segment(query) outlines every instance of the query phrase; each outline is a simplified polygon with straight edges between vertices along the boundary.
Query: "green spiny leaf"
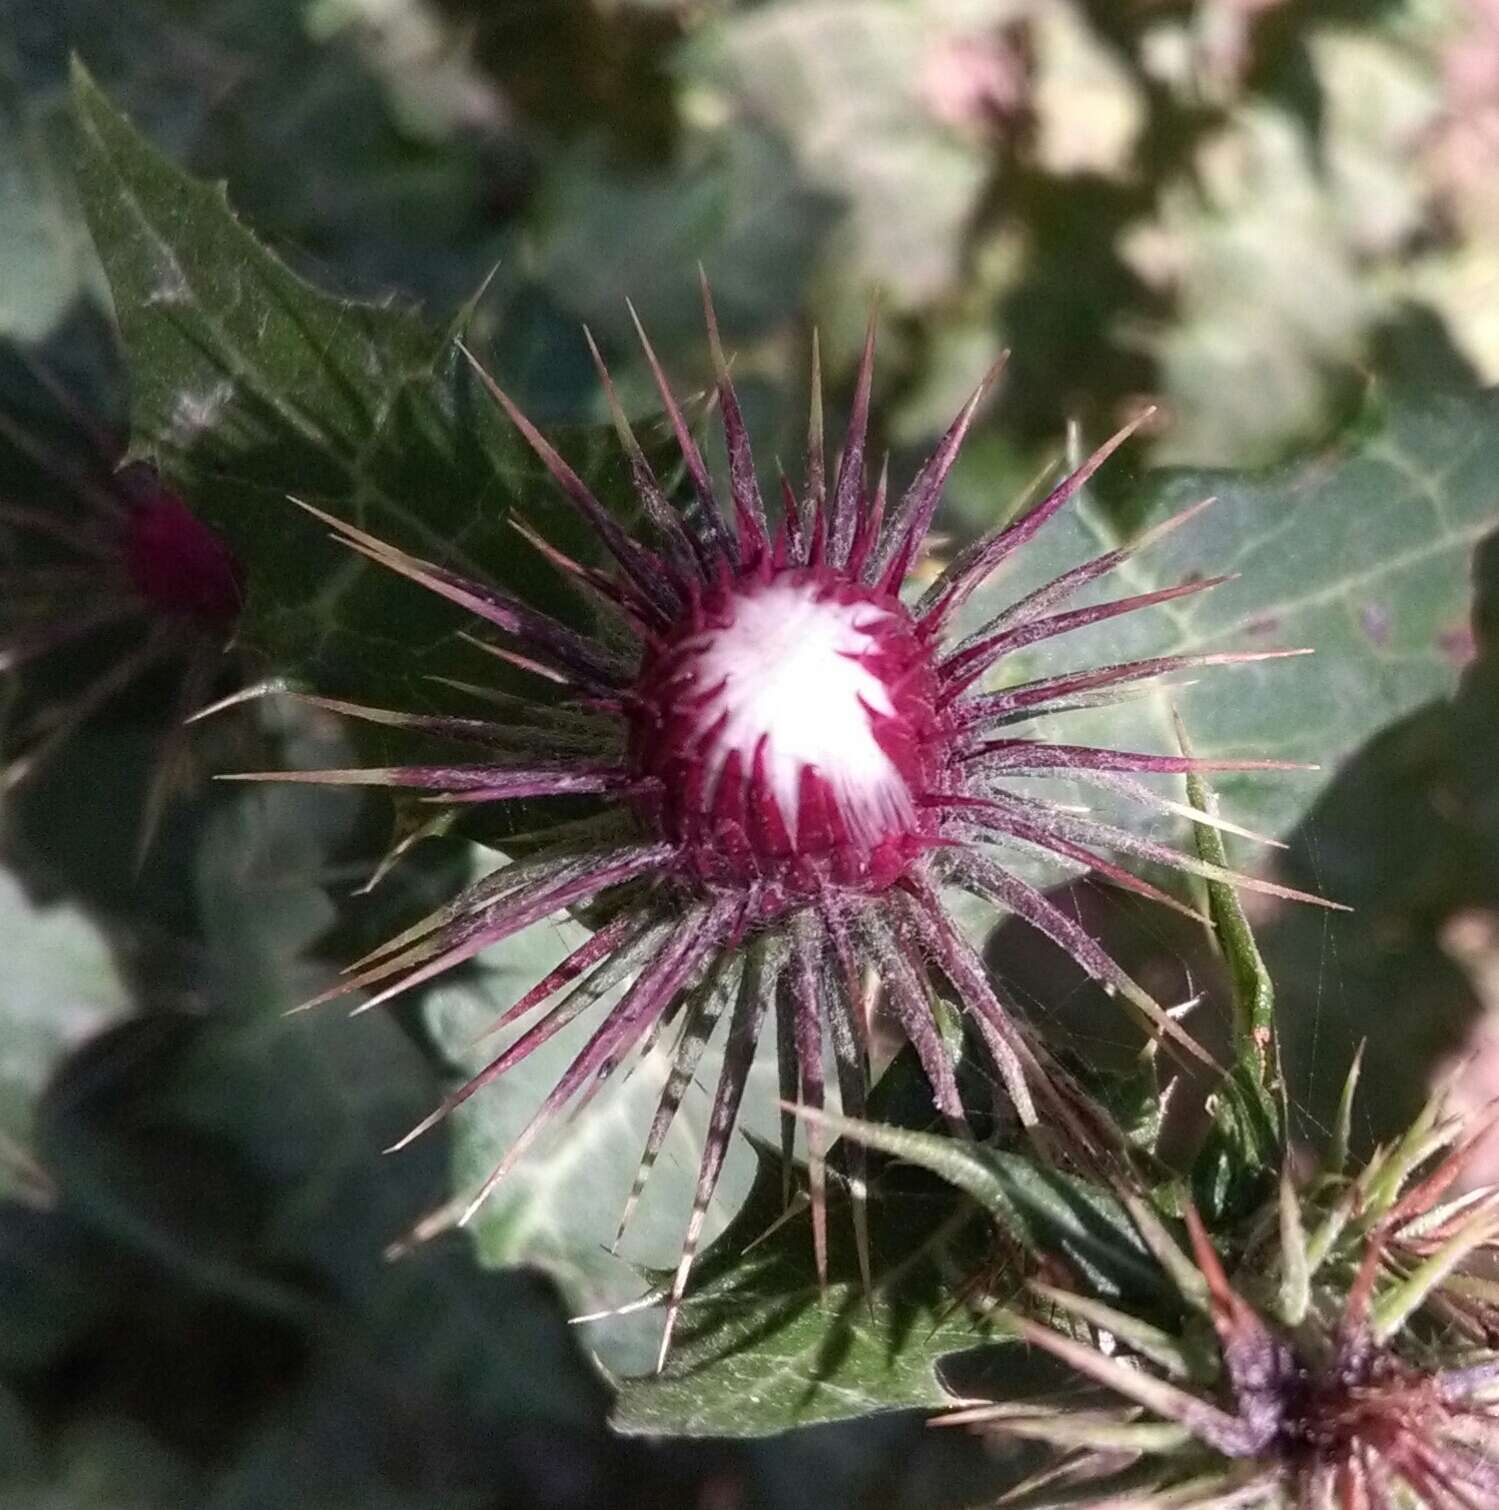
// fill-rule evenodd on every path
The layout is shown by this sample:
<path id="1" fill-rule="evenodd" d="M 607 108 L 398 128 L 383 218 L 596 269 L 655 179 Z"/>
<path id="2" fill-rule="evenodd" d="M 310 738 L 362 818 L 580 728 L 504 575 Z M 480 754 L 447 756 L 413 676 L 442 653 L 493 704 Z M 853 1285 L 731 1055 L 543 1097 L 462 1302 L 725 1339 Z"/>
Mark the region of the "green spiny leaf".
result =
<path id="1" fill-rule="evenodd" d="M 1007 1334 L 1003 1313 L 990 1313 L 981 1324 L 962 1303 L 961 1286 L 984 1261 L 986 1225 L 978 1211 L 950 1188 L 913 1170 L 890 1171 L 871 1188 L 869 1212 L 875 1287 L 864 1290 L 846 1202 L 833 1201 L 829 1215 L 829 1285 L 818 1289 L 807 1208 L 783 1209 L 780 1159 L 760 1144 L 760 1165 L 753 1189 L 737 1217 L 698 1267 L 663 1374 L 624 1381 L 615 1419 L 624 1428 L 743 1436 L 911 1405 L 933 1407 L 949 1400 L 935 1369 L 941 1358 Z"/>
<path id="2" fill-rule="evenodd" d="M 222 189 L 194 181 L 159 155 L 112 106 L 82 67 L 74 64 L 73 87 L 83 202 L 114 296 L 132 384 L 132 455 L 157 464 L 201 516 L 224 531 L 248 571 L 240 639 L 327 693 L 351 693 L 405 708 L 433 703 L 432 672 L 481 665 L 483 658 L 453 646 L 464 617 L 334 543 L 290 506 L 287 494 L 307 498 L 402 548 L 547 600 L 559 596 L 556 581 L 504 522 L 524 494 L 530 520 L 552 507 L 553 494 L 483 392 L 448 331 L 434 331 L 397 303 L 369 304 L 322 294 L 294 274 L 235 219 Z M 612 444 L 598 452 L 584 433 L 572 455 L 583 474 L 625 475 Z M 547 532 L 567 538 L 566 522 L 547 520 Z"/>
<path id="3" fill-rule="evenodd" d="M 1015 1154 L 948 1137 L 850 1119 L 828 1113 L 803 1112 L 805 1116 L 872 1149 L 917 1165 L 956 1186 L 979 1202 L 1011 1237 L 1030 1252 L 1058 1254 L 1087 1274 L 1097 1293 L 1107 1296 L 1143 1295 L 1159 1300 L 1167 1287 L 1125 1210 L 1113 1196 L 1095 1186 Z"/>
<path id="4" fill-rule="evenodd" d="M 1176 468 L 1147 472 L 1130 492 L 1129 515 L 1138 531 L 1154 527 L 1209 497 L 1217 500 L 1185 526 L 1159 539 L 1115 574 L 1109 595 L 1150 591 L 1201 575 L 1236 574 L 1211 592 L 1007 657 L 1005 681 L 1021 681 L 1085 664 L 1200 651 L 1311 647 L 1316 654 L 1205 673 L 1188 688 L 1163 687 L 1125 703 L 1068 715 L 1067 738 L 1115 747 L 1174 752 L 1173 709 L 1179 708 L 1198 755 L 1208 759 L 1255 757 L 1309 762 L 1315 771 L 1224 773 L 1214 785 L 1233 818 L 1266 835 L 1283 836 L 1303 817 L 1344 762 L 1380 728 L 1457 687 L 1469 625 L 1474 548 L 1499 525 L 1492 480 L 1499 449 L 1499 393 L 1455 389 L 1373 395 L 1363 422 L 1333 447 L 1265 472 Z M 972 628 L 1061 571 L 1121 540 L 1111 516 L 1087 498 L 1056 519 L 970 602 L 963 627 Z M 1082 783 L 1057 781 L 1045 795 L 1102 809 L 1099 793 Z"/>

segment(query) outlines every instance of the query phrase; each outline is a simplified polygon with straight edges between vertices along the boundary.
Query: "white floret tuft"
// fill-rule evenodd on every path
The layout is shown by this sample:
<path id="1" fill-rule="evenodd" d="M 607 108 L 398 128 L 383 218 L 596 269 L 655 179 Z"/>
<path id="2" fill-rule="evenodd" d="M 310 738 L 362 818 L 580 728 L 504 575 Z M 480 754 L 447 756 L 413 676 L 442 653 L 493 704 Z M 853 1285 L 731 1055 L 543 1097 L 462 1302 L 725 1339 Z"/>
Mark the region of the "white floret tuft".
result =
<path id="1" fill-rule="evenodd" d="M 733 599 L 733 622 L 704 634 L 695 643 L 694 681 L 700 690 L 718 689 L 701 711 L 705 728 L 724 720 L 703 753 L 707 766 L 706 794 L 709 802 L 727 760 L 737 750 L 746 778 L 764 738 L 766 779 L 793 841 L 797 837 L 801 771 L 813 767 L 829 787 L 855 840 L 868 845 L 913 822 L 914 805 L 905 780 L 875 737 L 873 718 L 896 713 L 884 683 L 864 664 L 889 613 L 866 603 L 845 604 L 820 599 L 815 588 L 800 582 L 775 582 Z"/>

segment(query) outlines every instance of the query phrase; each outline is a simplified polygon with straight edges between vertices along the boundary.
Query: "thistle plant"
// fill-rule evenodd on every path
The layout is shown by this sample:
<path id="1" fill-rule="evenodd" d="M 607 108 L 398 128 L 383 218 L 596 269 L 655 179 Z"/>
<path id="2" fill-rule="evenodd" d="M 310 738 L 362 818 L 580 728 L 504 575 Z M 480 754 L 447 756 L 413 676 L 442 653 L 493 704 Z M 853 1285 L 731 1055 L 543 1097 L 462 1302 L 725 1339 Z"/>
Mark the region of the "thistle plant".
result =
<path id="1" fill-rule="evenodd" d="M 988 427 L 981 388 L 913 479 L 888 480 L 873 433 L 873 345 L 838 383 L 852 422 L 830 445 L 814 398 L 806 456 L 783 485 L 747 429 L 708 306 L 714 416 L 701 429 L 647 345 L 665 420 L 628 423 L 599 362 L 615 424 L 542 435 L 466 353 L 496 301 L 436 329 L 395 297 L 372 305 L 316 290 L 255 240 L 220 189 L 191 181 L 137 134 L 77 67 L 72 147 L 130 373 L 130 446 L 145 504 L 103 554 L 135 625 L 167 620 L 179 647 L 215 619 L 215 596 L 177 591 L 152 566 L 214 559 L 181 541 L 175 498 L 232 550 L 236 643 L 256 680 L 348 717 L 357 755 L 272 778 L 394 792 L 405 834 L 439 826 L 500 848 L 494 868 L 332 979 L 325 957 L 351 935 L 326 889 L 351 873 L 329 846 L 318 786 L 283 804 L 240 790 L 198 855 L 203 1019 L 150 1021 L 139 1039 L 171 1084 L 92 1052 L 35 1123 L 68 1230 L 17 1250 L 26 1303 L 0 1395 L 38 1417 L 38 1462 L 67 1447 L 77 1379 L 96 1400 L 95 1344 L 128 1352 L 132 1380 L 164 1317 L 255 1310 L 247 1356 L 286 1398 L 247 1388 L 243 1428 L 213 1462 L 233 1483 L 379 1502 L 390 1441 L 435 1443 L 439 1503 L 525 1493 L 524 1462 L 607 1412 L 624 1431 L 745 1436 L 902 1410 L 937 1411 L 936 1440 L 1048 1458 L 1011 1499 L 1471 1505 L 1488 1486 L 1492 1195 L 1459 1191 L 1466 1134 L 1438 1107 L 1360 1166 L 1349 1158 L 1352 1097 L 1319 1164 L 1294 1143 L 1279 1074 L 1275 996 L 1235 897 L 1243 881 L 1218 839 L 1241 821 L 1288 839 L 1325 783 L 1280 779 L 1272 755 L 1340 766 L 1384 728 L 1453 691 L 1464 655 L 1492 656 L 1491 613 L 1464 642 L 1474 544 L 1494 527 L 1495 399 L 1380 392 L 1359 429 L 1272 473 L 1150 472 L 1132 488 L 1124 543 L 1112 511 L 1080 499 L 1128 428 L 1032 505 L 1006 512 L 993 455 L 963 457 L 996 528 L 947 561 L 932 537 L 965 435 Z M 1133 980 L 1039 876 L 1049 866 L 1211 920 L 1236 991 L 1232 1041 L 1207 1062 L 1211 1009 Z M 1018 999 L 1001 933 L 981 955 L 976 899 L 1045 935 L 1103 983 L 1145 1045 L 1122 1074 L 1078 1033 L 1059 1057 L 1040 1032 L 1075 976 Z M 547 1286 L 484 1266 L 543 1263 L 573 1310 L 665 1310 L 666 1366 L 647 1375 L 631 1323 L 554 1328 L 556 1351 L 536 1345 Z M 749 1193 L 724 1161 L 749 1115 L 749 1061 L 780 1069 L 781 1145 L 753 1137 Z M 437 983 L 426 1026 L 479 1073 L 438 1104 L 454 1075 L 377 1009 Z M 1325 929 L 1324 1056 L 1339 1006 L 1363 1014 L 1349 934 Z M 1207 1135 L 1189 1156 L 1157 1139 L 1162 1102 L 1204 1090 Z M 472 1227 L 385 1266 L 386 1244 L 466 1218 L 511 1169 L 518 1177 Z M 605 1260 L 621 1141 L 639 1262 Z M 92 1295 L 101 1273 L 116 1277 L 151 1329 L 126 1333 Z M 287 1010 L 343 994 L 369 1016 L 329 1032 Z M 574 952 L 555 969 L 515 966 L 563 918 Z M 452 1125 L 404 1159 L 371 1156 L 464 1102 Z M 655 1248 L 645 1185 L 672 1217 L 663 1269 L 641 1281 Z M 709 1125 L 675 1192 L 673 1163 L 700 1098 Z M 545 320 L 492 345 L 502 383 Z M 196 1324 L 168 1378 L 209 1379 Z M 1165 716 L 1182 679 L 1200 682 L 1184 709 L 1201 760 Z M 1203 780 L 1220 769 L 1247 771 L 1224 817 Z M 70 1263 L 79 1228 L 107 1238 L 108 1265 Z M 167 1504 L 216 1498 L 206 1471 L 154 1497 Z M 450 1401 L 464 1433 L 406 1407 L 424 1394 Z M 592 1120 L 549 1159 L 541 1145 L 584 1107 Z M 43 566 L 101 569 L 64 538 Z M 651 1103 L 621 1139 L 630 1073 Z M 165 1308 L 141 1261 L 183 1276 Z M 581 312 L 598 285 L 586 277 L 551 304 Z M 555 1387 L 571 1367 L 587 1387 L 581 1415 Z M 504 1008 L 495 1052 L 463 1040 Z M 1331 896 L 1365 895 L 1346 868 L 1327 872 Z M 776 1471 L 789 1481 L 798 1443 L 778 1434 Z M 1233 670 L 1314 643 L 1315 659 Z M 736 297 L 735 332 L 772 349 Z M 1196 825 L 1191 851 L 1166 843 L 1177 819 Z M 1275 908 L 1280 944 L 1308 915 Z M 881 1421 L 860 1442 L 910 1443 Z M 45 691 L 22 679 L 21 713 Z"/>
<path id="2" fill-rule="evenodd" d="M 170 703 L 139 827 L 138 852 L 147 849 L 167 803 L 188 772 L 185 720 L 209 699 L 229 668 L 224 656 L 237 627 L 244 591 L 244 574 L 223 538 L 198 518 L 155 468 L 140 462 L 120 463 L 121 446 L 48 369 L 33 357 L 27 368 L 39 395 L 57 409 L 65 443 L 45 435 L 18 412 L 0 415 L 0 439 L 47 478 L 30 498 L 0 498 L 0 672 L 14 674 L 24 695 L 18 717 L 7 731 L 0 785 L 11 788 L 36 771 L 75 733 L 146 677 L 165 672 Z M 78 647 L 106 650 L 64 695 L 56 695 L 53 669 L 59 659 Z"/>
<path id="3" fill-rule="evenodd" d="M 1170 1297 L 1154 1317 L 1124 1310 L 1077 1290 L 1033 1283 L 1031 1294 L 1053 1319 L 1013 1316 L 1015 1332 L 1118 1399 L 1118 1406 L 1072 1398 L 1058 1405 L 975 1405 L 948 1418 L 1048 1443 L 1062 1458 L 1015 1495 L 1029 1502 L 1119 1502 L 1206 1507 L 1233 1504 L 1317 1506 L 1474 1506 L 1499 1484 L 1499 1293 L 1483 1270 L 1499 1232 L 1499 1187 L 1449 1194 L 1474 1143 L 1493 1124 L 1490 1116 L 1475 1134 L 1457 1117 L 1445 1117 L 1438 1097 L 1407 1132 L 1349 1176 L 1335 1153 L 1301 1189 L 1287 1172 L 1275 1200 L 1233 1245 L 1232 1276 L 1193 1206 L 1186 1207 L 1187 1249 L 1160 1228 L 1149 1228 Z"/>
<path id="4" fill-rule="evenodd" d="M 1072 599 L 1203 506 L 1189 508 L 1149 535 L 1076 566 L 975 628 L 954 629 L 971 594 L 1064 508 L 1142 421 L 1127 424 L 1029 510 L 965 548 L 917 598 L 902 596 L 987 383 L 978 388 L 897 502 L 865 452 L 875 349 L 871 319 L 839 461 L 827 475 L 817 362 L 802 488 L 781 481 L 779 510 L 767 507 L 705 281 L 704 306 L 728 467 L 728 510 L 643 328 L 638 331 L 691 488 L 685 509 L 672 502 L 633 432 L 590 340 L 649 535 L 630 534 L 487 373 L 482 381 L 608 555 L 608 569 L 568 558 L 524 523 L 523 537 L 597 606 L 606 627 L 591 636 L 497 588 L 396 548 L 328 512 L 304 505 L 353 550 L 472 612 L 500 637 L 479 642 L 534 681 L 530 695 L 471 687 L 497 711 L 489 721 L 322 701 L 339 713 L 480 750 L 475 760 L 250 777 L 391 787 L 455 805 L 591 796 L 598 810 L 568 823 L 355 965 L 314 1003 L 373 986 L 360 1011 L 398 997 L 561 909 L 599 908 L 595 934 L 502 1014 L 495 1029 L 543 1014 L 411 1132 L 413 1139 L 617 989 L 621 995 L 498 1164 L 456 1215 L 466 1221 L 556 1114 L 581 1107 L 667 1028 L 675 1032 L 672 1063 L 620 1227 L 623 1231 L 720 1017 L 728 1012 L 727 1043 L 661 1348 L 666 1350 L 762 1030 L 774 1015 L 783 1096 L 815 1108 L 825 1102 L 824 1031 L 843 1108 L 855 1116 L 864 1108 L 869 1054 L 863 979 L 870 970 L 951 1124 L 963 1122 L 952 1053 L 933 1003 L 948 998 L 980 1035 L 1018 1124 L 1033 1130 L 1046 1106 L 1080 1153 L 1091 1137 L 1039 1048 L 945 905 L 942 892 L 956 887 L 1010 911 L 1063 948 L 1177 1054 L 1210 1062 L 1208 1054 L 1065 913 L 1005 861 L 1007 853 L 1039 853 L 1170 906 L 1180 903 L 1109 857 L 1113 853 L 1289 898 L 1303 895 L 1026 792 L 1028 780 L 1063 773 L 1154 810 L 1234 826 L 1153 790 L 1141 777 L 1282 765 L 1088 747 L 1025 732 L 1069 711 L 1112 701 L 1179 672 L 1301 654 L 1301 650 L 1225 650 L 1114 663 L 996 687 L 992 679 L 1018 649 L 1212 589 L 1212 576 L 1077 607 Z M 814 1249 L 826 1268 L 825 1152 L 815 1132 L 809 1154 Z M 858 1155 L 848 1172 L 861 1253 L 866 1252 Z"/>

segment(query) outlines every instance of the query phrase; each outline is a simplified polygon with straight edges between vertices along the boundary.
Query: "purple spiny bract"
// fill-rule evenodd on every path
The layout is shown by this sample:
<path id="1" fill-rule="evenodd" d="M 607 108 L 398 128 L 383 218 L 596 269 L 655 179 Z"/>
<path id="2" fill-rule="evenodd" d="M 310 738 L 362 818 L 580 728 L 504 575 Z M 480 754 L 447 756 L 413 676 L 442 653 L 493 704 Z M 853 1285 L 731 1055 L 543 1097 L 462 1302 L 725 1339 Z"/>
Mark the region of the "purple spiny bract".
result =
<path id="1" fill-rule="evenodd" d="M 526 537 L 619 621 L 613 640 L 592 639 L 494 586 L 468 580 L 313 509 L 350 547 L 479 616 L 501 633 L 492 652 L 538 678 L 535 698 L 470 688 L 504 711 L 495 722 L 329 704 L 346 713 L 484 749 L 475 763 L 274 774 L 283 779 L 407 787 L 463 804 L 591 793 L 602 800 L 598 817 L 560 827 L 552 843 L 497 871 L 357 965 L 329 996 L 380 983 L 365 1009 L 429 980 L 550 915 L 603 900 L 603 922 L 587 942 L 523 996 L 496 1026 L 544 1012 L 410 1137 L 498 1078 L 611 991 L 623 992 L 459 1219 L 466 1220 L 553 1116 L 589 1101 L 612 1074 L 673 1028 L 672 1064 L 626 1211 L 627 1219 L 720 1017 L 728 1014 L 725 1052 L 662 1347 L 663 1358 L 763 1026 L 775 1015 L 783 1098 L 819 1107 L 825 1099 L 824 1031 L 843 1108 L 862 1114 L 867 1078 L 865 972 L 876 970 L 889 1008 L 919 1056 L 943 1114 L 962 1118 L 952 1058 L 932 1012 L 937 994 L 956 1000 L 980 1033 L 1022 1124 L 1057 1097 L 1033 1044 L 940 899 L 944 887 L 962 887 L 1015 913 L 1057 942 L 1183 1053 L 1203 1053 L 1085 931 L 991 853 L 995 841 L 1043 852 L 1163 902 L 1170 898 L 1105 857 L 1112 848 L 1202 875 L 1225 874 L 1173 849 L 1022 794 L 1015 779 L 1065 772 L 1173 811 L 1137 776 L 1273 766 L 1053 744 L 1015 734 L 1015 726 L 1109 698 L 1175 671 L 1296 652 L 1219 652 L 1114 664 L 986 691 L 985 676 L 1017 648 L 1213 586 L 1211 579 L 1074 609 L 1067 600 L 1123 562 L 1145 539 L 1077 567 L 953 645 L 953 619 L 978 586 L 1065 505 L 1136 427 L 1122 429 L 1030 512 L 965 549 L 913 607 L 900 597 L 985 388 L 975 393 L 897 504 L 865 472 L 874 326 L 860 365 L 848 431 L 835 474 L 827 477 L 816 381 L 803 489 L 767 510 L 704 290 L 727 454 L 733 524 L 723 514 L 707 467 L 642 330 L 641 338 L 684 461 L 693 501 L 681 510 L 666 495 L 623 415 L 598 352 L 594 352 L 651 539 L 631 536 L 490 378 L 484 382 L 613 560 L 608 573 L 569 560 L 527 529 Z M 817 1265 L 826 1266 L 826 1151 L 813 1135 L 808 1170 Z M 867 1266 L 861 1167 L 853 1151 L 847 1172 L 861 1257 Z"/>

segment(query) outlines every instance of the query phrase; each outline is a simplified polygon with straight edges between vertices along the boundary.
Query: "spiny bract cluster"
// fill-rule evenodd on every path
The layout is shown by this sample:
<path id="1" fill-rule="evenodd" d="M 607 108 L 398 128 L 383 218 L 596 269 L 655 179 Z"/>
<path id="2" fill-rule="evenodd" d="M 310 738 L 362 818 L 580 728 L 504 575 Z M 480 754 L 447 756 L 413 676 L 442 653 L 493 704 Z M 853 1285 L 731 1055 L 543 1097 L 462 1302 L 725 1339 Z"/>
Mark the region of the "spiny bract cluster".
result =
<path id="1" fill-rule="evenodd" d="M 1499 1188 L 1450 1193 L 1472 1148 L 1494 1123 L 1491 1116 L 1475 1131 L 1443 1113 L 1437 1097 L 1413 1126 L 1351 1179 L 1342 1175 L 1340 1153 L 1300 1192 L 1284 1177 L 1278 1200 L 1230 1244 L 1238 1254 L 1233 1282 L 1194 1209 L 1187 1209 L 1190 1260 L 1161 1225 L 1142 1229 L 1178 1302 L 1158 1316 L 1120 1310 L 1095 1298 L 1038 1283 L 1036 1297 L 1053 1309 L 1054 1325 L 1013 1317 L 1020 1335 L 1125 1401 L 1121 1410 L 1068 1393 L 1060 1402 L 973 1406 L 945 1418 L 1050 1443 L 1062 1451 L 1058 1460 L 1011 1495 L 1019 1504 L 1077 1503 L 1194 1507 L 1295 1506 L 1300 1510 L 1390 1510 L 1406 1505 L 1448 1510 L 1480 1510 L 1499 1486 L 1499 1307 L 1483 1266 L 1499 1234 Z M 1198 1334 L 1205 1318 L 1217 1346 Z"/>
<path id="2" fill-rule="evenodd" d="M 223 656 L 238 623 L 243 597 L 243 572 L 223 539 L 197 517 L 152 467 L 134 462 L 115 470 L 119 446 L 34 357 L 27 361 L 38 390 L 60 408 L 70 446 L 65 451 L 16 420 L 2 419 L 3 437 L 52 477 L 54 496 L 25 501 L 0 497 L 0 527 L 9 527 L 0 579 L 0 671 L 31 675 L 34 696 L 8 733 L 0 788 L 16 784 L 38 769 L 73 734 L 146 676 L 169 666 L 175 687 L 159 758 L 143 810 L 139 842 L 144 853 L 185 764 L 184 720 L 207 701 L 225 668 Z M 61 698 L 53 690 L 54 657 L 82 645 L 103 646 L 108 635 L 122 640 Z"/>
<path id="3" fill-rule="evenodd" d="M 569 559 L 523 526 L 534 546 L 602 605 L 619 633 L 595 639 L 493 585 L 472 581 L 319 513 L 350 547 L 475 614 L 501 633 L 493 653 L 537 678 L 535 697 L 477 689 L 503 712 L 494 722 L 327 703 L 347 713 L 484 750 L 474 763 L 295 773 L 289 779 L 388 785 L 463 804 L 592 794 L 597 816 L 559 826 L 548 844 L 488 876 L 353 968 L 334 994 L 380 983 L 365 1007 L 393 998 L 559 910 L 604 902 L 592 937 L 518 1001 L 496 1027 L 553 1004 L 411 1136 L 505 1073 L 611 991 L 623 992 L 463 1214 L 471 1214 L 554 1114 L 585 1102 L 670 1026 L 676 1046 L 629 1205 L 632 1209 L 719 1019 L 728 1014 L 726 1046 L 667 1327 L 668 1339 L 763 1024 L 774 1013 L 784 1100 L 823 1105 L 825 1030 L 843 1108 L 861 1114 L 867 1076 L 866 971 L 875 971 L 890 1011 L 917 1051 L 943 1114 L 962 1117 L 952 1059 L 933 1015 L 935 995 L 954 997 L 982 1037 L 1022 1124 L 1036 1122 L 1035 1097 L 1055 1095 L 1027 1035 L 940 899 L 943 887 L 961 887 L 1014 913 L 1057 942 L 1183 1053 L 1202 1051 L 1077 923 L 995 856 L 995 845 L 1042 853 L 1164 902 L 1171 899 L 1107 858 L 1112 850 L 1215 878 L 1227 873 L 1166 846 L 1024 793 L 1022 778 L 1065 773 L 1160 810 L 1191 811 L 1152 792 L 1139 776 L 1275 765 L 1101 749 L 1024 737 L 1016 727 L 1124 695 L 1171 672 L 1296 652 L 1216 652 L 1104 665 L 986 691 L 989 674 L 1019 648 L 1212 587 L 1215 578 L 1074 608 L 1068 601 L 1149 542 L 1151 535 L 1075 567 L 952 644 L 954 618 L 976 589 L 1071 500 L 1136 426 L 1123 428 L 1029 512 L 964 549 L 912 606 L 901 596 L 984 388 L 975 393 L 897 503 L 865 470 L 874 335 L 871 321 L 839 463 L 827 477 L 816 379 L 802 491 L 783 483 L 776 520 L 767 508 L 704 290 L 727 457 L 732 524 L 643 330 L 639 333 L 684 462 L 692 500 L 679 510 L 648 463 L 593 349 L 652 542 L 632 537 L 490 378 L 483 380 L 613 561 L 608 572 Z M 818 1265 L 826 1256 L 824 1146 L 813 1134 L 809 1170 Z M 847 1168 L 861 1253 L 865 1247 L 858 1153 Z"/>

